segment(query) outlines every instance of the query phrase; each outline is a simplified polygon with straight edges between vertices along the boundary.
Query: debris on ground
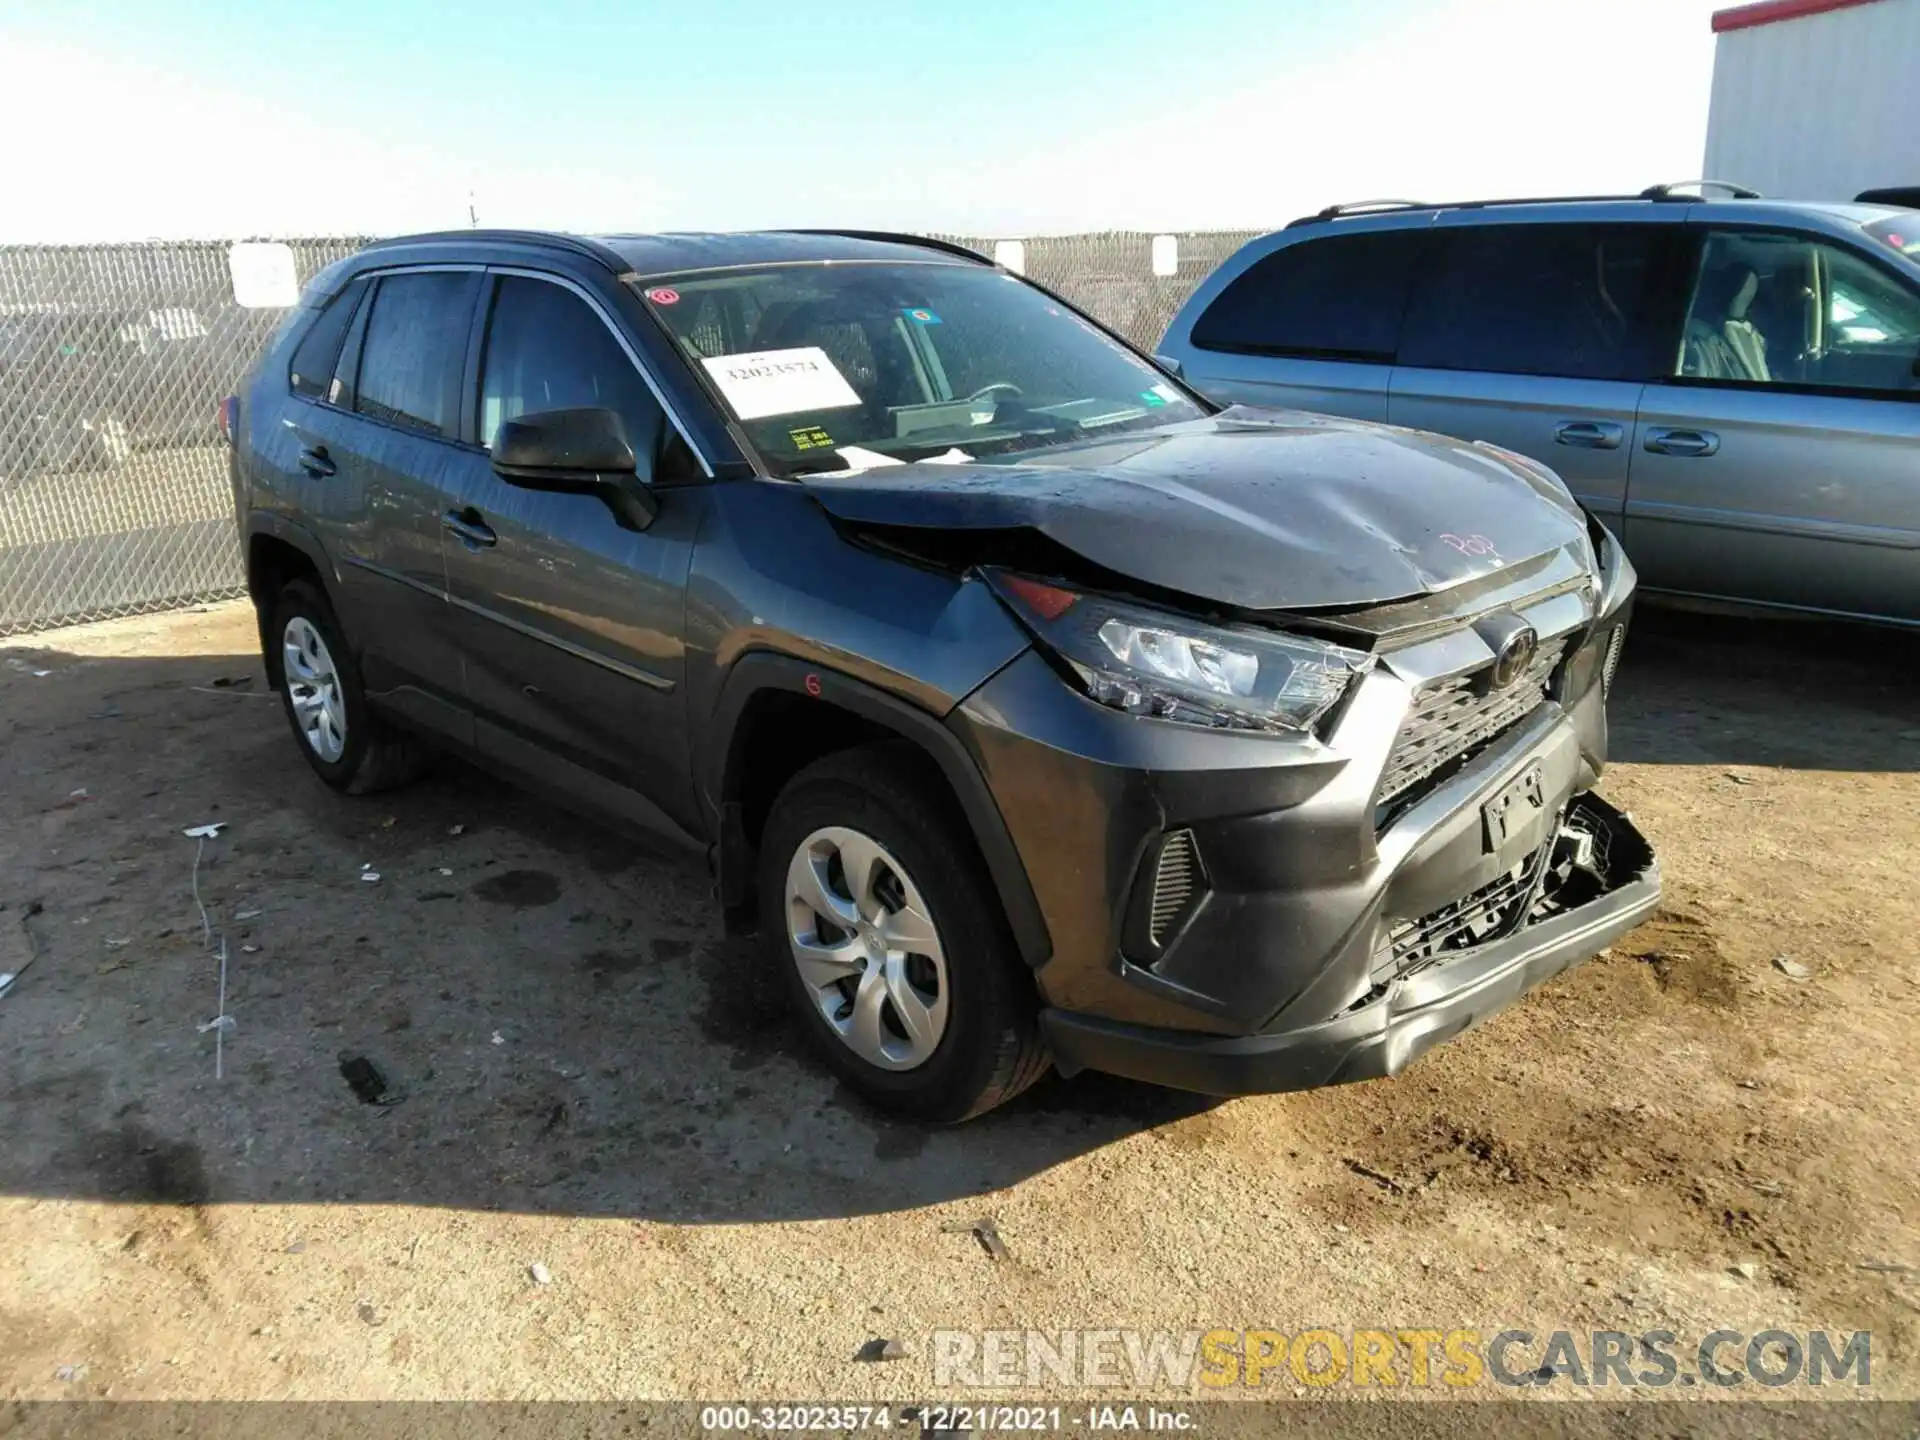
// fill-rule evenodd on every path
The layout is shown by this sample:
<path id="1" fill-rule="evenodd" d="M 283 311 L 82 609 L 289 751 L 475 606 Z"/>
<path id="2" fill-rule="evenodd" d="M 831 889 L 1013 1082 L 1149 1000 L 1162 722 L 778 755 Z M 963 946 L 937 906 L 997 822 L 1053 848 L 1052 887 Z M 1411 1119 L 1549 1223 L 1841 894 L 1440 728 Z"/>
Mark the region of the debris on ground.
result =
<path id="1" fill-rule="evenodd" d="M 912 1351 L 906 1343 L 897 1339 L 875 1337 L 863 1343 L 854 1357 L 857 1361 L 872 1363 L 897 1361 L 911 1357 Z"/>
<path id="2" fill-rule="evenodd" d="M 994 1219 L 989 1216 L 966 1222 L 945 1224 L 940 1228 L 947 1233 L 971 1233 L 991 1258 L 997 1261 L 1010 1259 L 1010 1252 L 998 1232 Z"/>
<path id="3" fill-rule="evenodd" d="M 357 1312 L 361 1320 L 369 1326 L 377 1327 L 384 1324 L 384 1317 L 372 1303 L 363 1301 L 357 1305 Z"/>
<path id="4" fill-rule="evenodd" d="M 339 1071 L 357 1098 L 364 1104 L 376 1106 L 389 1106 L 399 1103 L 403 1097 L 391 1088 L 385 1075 L 374 1062 L 364 1055 L 343 1052 L 339 1057 Z"/>
<path id="5" fill-rule="evenodd" d="M 1405 1193 L 1407 1187 L 1398 1179 L 1349 1156 L 1344 1162 L 1349 1170 L 1355 1174 L 1372 1181 L 1392 1194 L 1398 1195 Z"/>
<path id="6" fill-rule="evenodd" d="M 42 903 L 36 900 L 27 903 L 23 908 L 19 918 L 20 941 L 16 952 L 0 962 L 8 965 L 8 969 L 0 970 L 0 997 L 5 997 L 21 974 L 39 958 L 38 943 L 30 924 L 31 919 L 43 911 Z"/>
<path id="7" fill-rule="evenodd" d="M 248 907 L 235 910 L 233 918 L 236 922 L 242 922 L 260 918 L 263 913 L 261 909 L 253 907 Z"/>
<path id="8" fill-rule="evenodd" d="M 182 833 L 188 838 L 203 839 L 217 838 L 228 822 L 211 822 L 204 824 L 185 828 Z"/>
<path id="9" fill-rule="evenodd" d="M 1757 1263 L 1750 1261 L 1742 1261 L 1731 1267 L 1732 1272 L 1744 1280 L 1751 1281 L 1757 1279 L 1759 1272 L 1759 1267 Z"/>
<path id="10" fill-rule="evenodd" d="M 104 940 L 105 949 L 114 950 L 123 948 L 131 944 L 131 937 L 120 938 L 116 937 L 109 937 Z"/>
<path id="11" fill-rule="evenodd" d="M 535 1261 L 528 1268 L 530 1279 L 537 1285 L 544 1286 L 552 1284 L 552 1277 L 548 1268 L 544 1263 Z"/>
<path id="12" fill-rule="evenodd" d="M 466 828 L 464 824 L 454 824 L 449 827 L 447 833 L 451 836 L 457 837 L 462 835 Z"/>
<path id="13" fill-rule="evenodd" d="M 1869 1258 L 1858 1263 L 1858 1269 L 1875 1273 L 1906 1275 L 1916 1273 L 1916 1267 L 1902 1261 Z"/>
<path id="14" fill-rule="evenodd" d="M 54 1374 L 56 1380 L 65 1383 L 73 1383 L 83 1379 L 87 1372 L 87 1366 L 83 1364 L 63 1364 L 56 1367 Z"/>
<path id="15" fill-rule="evenodd" d="M 1777 1181 L 1765 1180 L 1749 1180 L 1749 1185 L 1756 1193 L 1768 1198 L 1781 1198 L 1786 1194 L 1785 1187 Z"/>
<path id="16" fill-rule="evenodd" d="M 497 1046 L 501 1046 L 507 1043 L 506 1038 L 500 1030 L 494 1030 L 491 1035 L 490 1040 L 490 1044 Z"/>
<path id="17" fill-rule="evenodd" d="M 1810 978 L 1814 973 L 1811 968 L 1795 960 L 1791 956 L 1782 954 L 1774 957 L 1772 967 L 1792 980 L 1803 980 Z"/>
<path id="18" fill-rule="evenodd" d="M 1724 773 L 1726 779 L 1738 785 L 1750 785 L 1754 783 L 1753 778 L 1733 771 L 1728 771 Z"/>
<path id="19" fill-rule="evenodd" d="M 368 883 L 378 883 L 382 879 L 380 872 L 372 868 L 371 863 L 363 863 L 359 877 L 361 881 Z"/>

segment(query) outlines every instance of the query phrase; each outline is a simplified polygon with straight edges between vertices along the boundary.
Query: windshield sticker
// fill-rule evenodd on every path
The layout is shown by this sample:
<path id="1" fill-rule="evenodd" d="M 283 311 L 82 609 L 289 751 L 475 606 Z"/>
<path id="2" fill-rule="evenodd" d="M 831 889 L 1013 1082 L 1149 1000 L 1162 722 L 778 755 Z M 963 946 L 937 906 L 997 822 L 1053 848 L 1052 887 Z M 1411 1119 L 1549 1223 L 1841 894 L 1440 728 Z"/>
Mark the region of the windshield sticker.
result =
<path id="1" fill-rule="evenodd" d="M 815 346 L 708 357 L 701 362 L 741 420 L 860 405 L 860 398 L 821 347 Z"/>
<path id="2" fill-rule="evenodd" d="M 797 450 L 804 451 L 832 447 L 834 443 L 829 433 L 817 424 L 792 428 L 788 433 Z"/>
<path id="3" fill-rule="evenodd" d="M 1172 386 L 1160 381 L 1151 387 L 1151 393 L 1158 396 L 1162 403 L 1173 403 L 1180 398 L 1179 392 Z"/>
<path id="4" fill-rule="evenodd" d="M 678 303 L 680 297 L 677 291 L 668 287 L 659 287 L 647 291 L 647 298 L 654 303 L 660 305 L 672 305 Z"/>
<path id="5" fill-rule="evenodd" d="M 907 318 L 921 325 L 933 325 L 942 323 L 939 316 L 927 308 L 908 308 L 903 312 Z"/>
<path id="6" fill-rule="evenodd" d="M 1165 397 L 1159 394 L 1156 388 L 1139 392 L 1141 400 L 1149 407 L 1164 406 L 1167 402 Z"/>

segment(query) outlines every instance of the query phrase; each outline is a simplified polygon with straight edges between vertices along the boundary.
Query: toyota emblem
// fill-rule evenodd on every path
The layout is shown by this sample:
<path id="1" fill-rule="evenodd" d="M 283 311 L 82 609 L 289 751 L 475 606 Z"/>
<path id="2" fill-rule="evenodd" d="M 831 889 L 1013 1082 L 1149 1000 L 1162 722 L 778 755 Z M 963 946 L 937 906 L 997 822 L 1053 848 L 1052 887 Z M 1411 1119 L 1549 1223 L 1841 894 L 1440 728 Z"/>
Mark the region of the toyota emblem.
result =
<path id="1" fill-rule="evenodd" d="M 1528 672 L 1538 652 L 1538 635 L 1531 626 L 1523 624 L 1509 632 L 1502 640 L 1489 678 L 1492 689 L 1503 689 L 1513 684 Z"/>

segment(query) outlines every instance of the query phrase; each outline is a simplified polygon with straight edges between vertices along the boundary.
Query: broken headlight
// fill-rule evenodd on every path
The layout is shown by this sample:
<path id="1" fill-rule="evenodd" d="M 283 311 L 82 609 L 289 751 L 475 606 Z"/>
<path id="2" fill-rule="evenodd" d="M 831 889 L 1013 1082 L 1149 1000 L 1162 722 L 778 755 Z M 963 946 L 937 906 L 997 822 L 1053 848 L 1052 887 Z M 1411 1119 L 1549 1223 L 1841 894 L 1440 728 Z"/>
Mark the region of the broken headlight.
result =
<path id="1" fill-rule="evenodd" d="M 1216 627 L 1187 617 L 1081 593 L 1023 576 L 997 571 L 988 577 L 997 592 L 1076 676 L 1091 699 L 1128 713 L 1206 727 L 1294 733 L 1308 733 L 1338 704 L 1355 678 L 1373 664 L 1369 654 L 1314 639 L 1252 629 Z"/>

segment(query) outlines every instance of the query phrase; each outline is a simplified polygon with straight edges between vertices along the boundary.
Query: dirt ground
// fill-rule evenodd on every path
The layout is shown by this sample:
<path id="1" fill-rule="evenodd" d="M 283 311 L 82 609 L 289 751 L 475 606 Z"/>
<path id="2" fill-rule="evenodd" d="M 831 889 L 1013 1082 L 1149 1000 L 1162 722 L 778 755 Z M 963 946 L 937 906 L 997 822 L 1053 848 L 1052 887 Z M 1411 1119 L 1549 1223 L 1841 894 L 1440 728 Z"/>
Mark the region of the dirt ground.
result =
<path id="1" fill-rule="evenodd" d="M 0 1396 L 28 1398 L 878 1398 L 928 1392 L 932 1331 L 997 1327 L 1627 1329 L 1872 1330 L 1874 1393 L 1920 1397 L 1920 1274 L 1920 1145 L 1920 893 L 1920 643 L 1884 633 L 1642 612 L 1619 679 L 1608 796 L 1631 811 L 1661 852 L 1668 893 L 1655 922 L 1387 1083 L 1219 1103 L 1093 1077 L 1051 1079 L 1007 1110 L 964 1128 L 929 1132 L 884 1121 L 839 1092 L 771 1003 L 751 953 L 721 940 L 700 866 L 620 840 L 460 766 L 393 796 L 343 800 L 311 778 L 264 686 L 247 609 L 234 605 L 29 637 L 0 650 L 0 971 L 37 956 L 0 1003 Z M 229 944 L 228 1031 L 214 1030 L 220 970 L 203 941 L 187 825 L 225 823 L 199 859 L 199 896 Z M 370 1057 L 404 1100 L 361 1104 L 340 1072 L 341 1055 Z M 959 1225 L 992 1214 L 1010 1254 L 996 1261 Z M 913 1354 L 889 1365 L 854 1358 L 874 1338 L 902 1338 Z"/>

